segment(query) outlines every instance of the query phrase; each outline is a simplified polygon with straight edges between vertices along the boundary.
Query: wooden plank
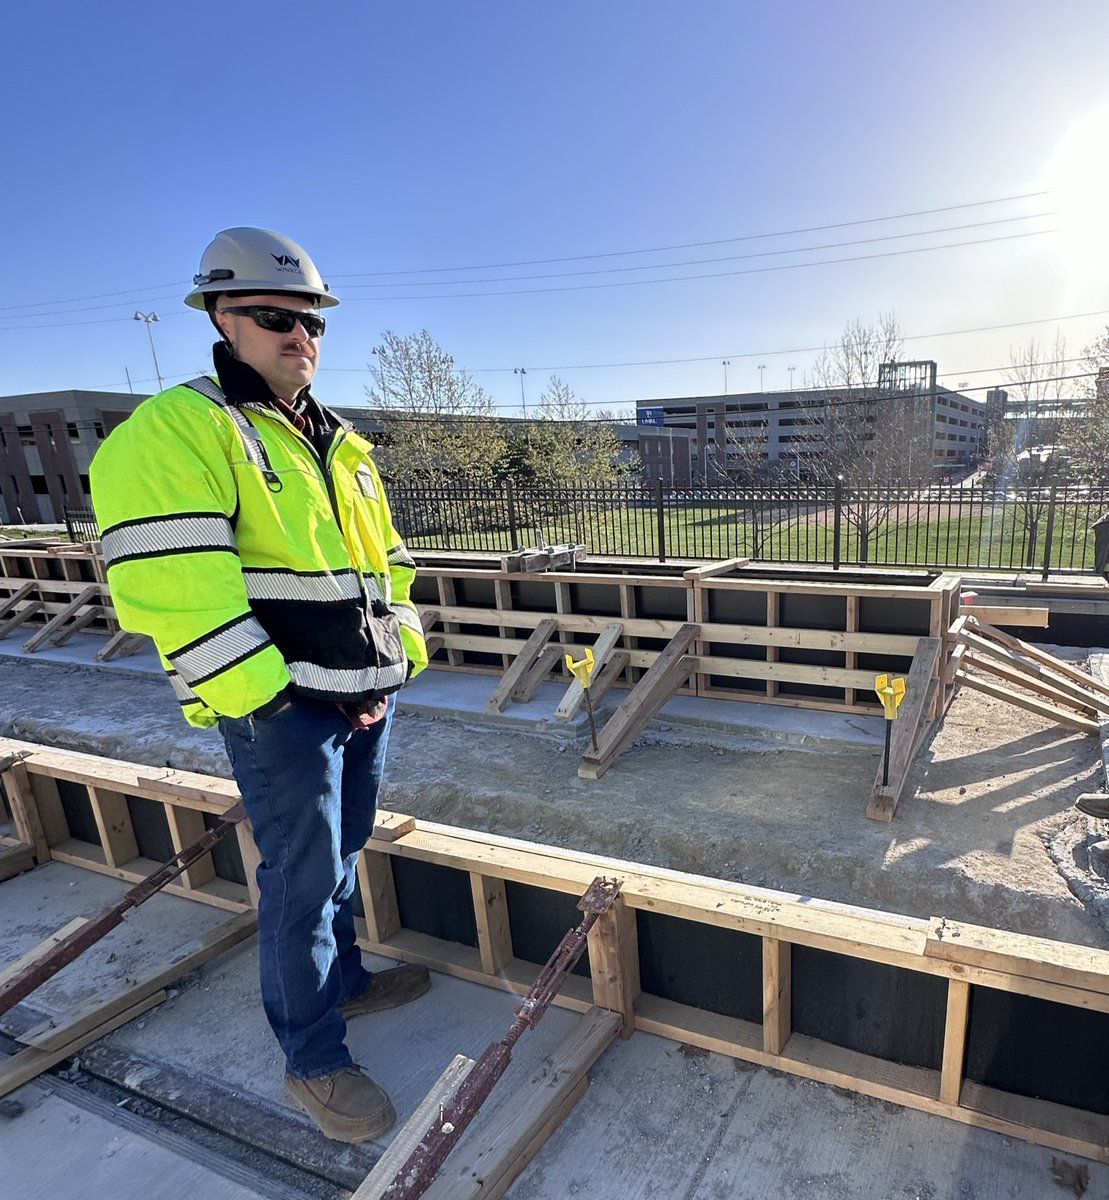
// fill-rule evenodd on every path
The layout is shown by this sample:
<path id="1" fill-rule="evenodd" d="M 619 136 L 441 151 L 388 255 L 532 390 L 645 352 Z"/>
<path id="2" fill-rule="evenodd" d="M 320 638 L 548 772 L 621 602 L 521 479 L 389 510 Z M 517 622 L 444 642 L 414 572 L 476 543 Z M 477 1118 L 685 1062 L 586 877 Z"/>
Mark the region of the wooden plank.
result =
<path id="1" fill-rule="evenodd" d="M 1074 666 L 1016 637 L 1006 633 L 996 627 L 972 618 L 975 631 L 1025 656 L 1078 683 L 1084 688 L 1109 696 L 1109 685 Z"/>
<path id="2" fill-rule="evenodd" d="M 1023 673 L 1020 669 L 1012 669 L 999 660 L 977 656 L 965 642 L 960 641 L 958 649 L 965 651 L 959 660 L 959 669 L 966 671 L 973 669 L 989 674 L 1029 691 L 1044 699 L 1093 719 L 1096 711 L 1094 706 Z M 1099 703 L 1109 703 L 1103 700 Z"/>
<path id="3" fill-rule="evenodd" d="M 621 1037 L 627 1040 L 635 1030 L 635 1002 L 640 992 L 640 976 L 636 916 L 619 895 L 610 909 L 599 917 L 588 936 L 588 950 L 594 1000 L 597 1007 L 617 1013 L 621 1019 Z"/>
<path id="4" fill-rule="evenodd" d="M 102 618 L 106 612 L 101 605 L 91 605 L 77 615 L 50 639 L 54 645 L 59 647 L 66 643 L 73 635 L 83 629 L 94 621 Z"/>
<path id="5" fill-rule="evenodd" d="M 2 775 L 3 784 L 19 839 L 32 847 L 36 862 L 42 864 L 50 861 L 51 853 L 34 797 L 25 763 L 21 761 L 12 764 Z"/>
<path id="6" fill-rule="evenodd" d="M 940 1099 L 948 1104 L 957 1105 L 961 1091 L 966 1050 L 966 1038 L 969 1016 L 969 1002 L 970 986 L 967 982 L 953 978 L 948 981 L 948 987 L 940 1087 Z"/>
<path id="7" fill-rule="evenodd" d="M 1038 691 L 1043 688 L 1072 700 L 1091 710 L 1091 715 L 1098 710 L 1109 713 L 1109 695 L 1096 693 L 1091 687 L 1079 685 L 1061 673 L 1047 668 L 995 643 L 971 630 L 964 629 L 958 639 L 978 656 L 984 656 L 1001 663 L 1008 669 L 1027 678 L 1028 682 L 1021 681 L 1022 685 Z"/>
<path id="8" fill-rule="evenodd" d="M 148 996 L 132 1007 L 116 1014 L 86 1033 L 53 1050 L 41 1050 L 35 1047 L 26 1047 L 6 1059 L 0 1061 L 0 1097 L 7 1095 L 86 1046 L 118 1028 L 162 1002 L 166 997 L 166 993 L 161 991 Z"/>
<path id="9" fill-rule="evenodd" d="M 981 605 L 976 602 L 972 605 L 960 605 L 960 614 L 972 616 L 981 621 L 994 625 L 1010 625 L 1043 628 L 1047 628 L 1049 624 L 1050 609 L 1043 607 L 1035 607 L 1000 605 Z"/>
<path id="10" fill-rule="evenodd" d="M 637 697 L 629 696 L 606 725 L 606 730 L 622 715 L 621 723 L 611 733 L 602 752 L 587 751 L 578 770 L 579 778 L 598 779 L 635 739 L 652 718 L 674 693 L 684 685 L 696 669 L 696 660 L 684 655 L 670 663 L 665 671 L 655 675 L 647 687 L 648 675 L 644 676 L 632 691 L 640 693 Z"/>
<path id="11" fill-rule="evenodd" d="M 623 635 L 623 625 L 618 622 L 611 622 L 599 634 L 593 647 L 594 661 L 594 671 L 601 669 Z M 585 694 L 583 686 L 575 677 L 570 684 L 564 697 L 555 710 L 555 719 L 561 721 L 571 720 L 584 702 Z"/>
<path id="12" fill-rule="evenodd" d="M 779 627 L 781 595 L 775 591 L 768 591 L 766 598 L 766 623 L 768 628 L 775 628 Z M 766 698 L 776 698 L 779 694 L 779 677 L 776 673 L 767 677 L 766 688 Z M 775 664 L 779 663 L 780 648 L 776 645 L 771 644 L 766 647 L 766 664 Z M 849 655 L 845 658 L 845 667 L 853 668 L 855 664 L 847 660 L 853 656 Z M 847 602 L 849 607 L 853 599 L 857 602 L 857 598 L 849 597 Z"/>
<path id="13" fill-rule="evenodd" d="M 102 662 L 108 661 L 118 652 L 134 637 L 138 636 L 126 630 L 120 629 L 112 635 L 106 645 L 96 652 L 95 657 L 97 661 Z"/>
<path id="14" fill-rule="evenodd" d="M 389 842 L 394 841 L 412 831 L 416 824 L 415 818 L 410 815 L 381 810 L 377 810 L 374 825 L 371 835 L 373 839 Z"/>
<path id="15" fill-rule="evenodd" d="M 458 1148 L 455 1156 L 448 1160 L 424 1196 L 424 1200 L 499 1200 L 588 1087 L 588 1072 L 614 1040 L 619 1028 L 619 1019 L 615 1014 L 593 1008 L 581 1018 L 569 1035 L 497 1107 L 491 1119 L 484 1123 L 482 1137 Z"/>
<path id="16" fill-rule="evenodd" d="M 539 623 L 505 672 L 500 681 L 488 699 L 485 706 L 487 712 L 502 712 L 511 700 L 514 692 L 540 656 L 558 627 L 558 621 L 548 618 Z"/>
<path id="17" fill-rule="evenodd" d="M 459 1089 L 475 1065 L 475 1060 L 459 1053 L 450 1063 L 407 1121 L 393 1136 L 390 1144 L 371 1172 L 351 1196 L 351 1200 L 382 1200 L 391 1194 L 399 1195 L 404 1187 L 403 1181 L 394 1188 L 394 1182 L 428 1131 L 441 1116 L 443 1107 L 453 1101 Z"/>
<path id="18" fill-rule="evenodd" d="M 125 794 L 101 787 L 89 786 L 88 793 L 94 817 L 107 864 L 114 867 L 123 866 L 139 856 L 138 849 Z"/>
<path id="19" fill-rule="evenodd" d="M 611 689 L 619 680 L 626 669 L 629 661 L 629 655 L 627 651 L 616 649 L 611 654 L 592 684 L 590 690 L 594 708 L 596 708 Z"/>
<path id="20" fill-rule="evenodd" d="M 762 943 L 763 951 L 763 1048 L 768 1054 L 781 1055 L 792 1033 L 791 1020 L 792 992 L 791 970 L 792 956 L 790 943 L 776 938 L 764 938 Z"/>
<path id="21" fill-rule="evenodd" d="M 1109 950 L 1081 946 L 935 917 L 930 920 L 924 954 L 947 962 L 981 967 L 1012 975 L 1029 977 L 1109 995 Z"/>
<path id="22" fill-rule="evenodd" d="M 240 914 L 209 930 L 179 949 L 170 962 L 127 979 L 125 988 L 93 996 L 76 1008 L 49 1018 L 18 1037 L 22 1043 L 44 1051 L 62 1049 L 75 1039 L 95 1030 L 117 1013 L 132 1008 L 150 995 L 169 986 L 212 959 L 241 943 L 256 932 L 257 918 L 254 912 Z"/>
<path id="23" fill-rule="evenodd" d="M 6 619 L 0 626 L 0 640 L 4 639 L 15 629 L 43 610 L 44 604 L 43 600 L 36 599 L 30 601 L 22 608 Z"/>
<path id="24" fill-rule="evenodd" d="M 906 781 L 924 727 L 928 720 L 938 690 L 929 686 L 934 679 L 941 648 L 941 638 L 923 639 L 906 677 L 906 692 L 892 729 L 887 784 L 883 784 L 883 762 L 879 761 L 867 815 L 871 819 L 890 820 Z"/>
<path id="25" fill-rule="evenodd" d="M 517 703 L 525 703 L 530 700 L 539 686 L 550 674 L 553 669 L 561 662 L 564 651 L 560 646 L 548 646 L 541 652 L 532 668 L 524 676 L 513 690 L 511 700 Z"/>
<path id="26" fill-rule="evenodd" d="M 747 565 L 751 562 L 749 557 L 737 557 L 689 569 L 683 572 L 683 579 L 693 581 L 726 574 L 733 570 Z"/>
<path id="27" fill-rule="evenodd" d="M 363 850 L 359 856 L 358 879 L 369 940 L 376 943 L 385 943 L 401 929 L 401 924 L 391 860 L 388 854 Z"/>
<path id="28" fill-rule="evenodd" d="M 27 581 L 0 603 L 0 621 L 5 620 L 13 614 L 20 603 L 30 597 L 37 587 L 37 583 L 33 581 Z"/>
<path id="29" fill-rule="evenodd" d="M 478 945 L 483 970 L 490 975 L 498 974 L 511 962 L 514 956 L 504 880 L 471 871 L 470 879 L 477 931 Z"/>
<path id="30" fill-rule="evenodd" d="M 658 654 L 653 664 L 598 735 L 598 748 L 583 755 L 583 767 L 592 768 L 604 765 L 603 770 L 631 742 L 642 728 L 694 670 L 695 665 L 684 653 L 699 635 L 699 627 L 693 623 L 683 626 L 662 652 Z"/>
<path id="31" fill-rule="evenodd" d="M 58 634 L 69 620 L 88 604 L 95 604 L 100 595 L 100 584 L 87 585 L 72 601 L 67 604 L 27 641 L 23 645 L 24 652 L 33 652 L 47 640 Z"/>
<path id="32" fill-rule="evenodd" d="M 908 657 L 916 651 L 919 635 L 878 634 L 838 629 L 810 629 L 710 622 L 687 622 L 677 619 L 622 617 L 621 622 L 627 637 L 671 638 L 684 623 L 700 623 L 704 641 L 740 645 L 772 645 L 791 648 L 884 653 Z M 456 623 L 482 626 L 511 625 L 517 627 L 533 627 L 551 616 L 545 612 L 516 609 L 508 613 L 476 607 L 454 607 L 442 609 L 442 615 Z M 558 615 L 559 631 L 597 633 L 611 623 L 612 618 L 567 612 Z"/>
<path id="33" fill-rule="evenodd" d="M 13 845 L 7 844 L 0 846 L 0 881 L 6 880 L 33 869 L 35 865 L 33 847 L 26 843 L 20 842 Z"/>
<path id="34" fill-rule="evenodd" d="M 982 693 L 1024 709 L 1052 721 L 1084 733 L 1096 735 L 1099 731 L 1099 723 L 1068 710 L 1064 710 L 969 674 L 960 668 L 956 673 L 956 679 L 964 685 Z"/>
<path id="35" fill-rule="evenodd" d="M 18 959 L 0 971 L 0 986 L 5 985 L 29 967 L 40 961 L 56 948 L 59 943 L 87 923 L 87 917 L 76 917 L 25 953 Z"/>

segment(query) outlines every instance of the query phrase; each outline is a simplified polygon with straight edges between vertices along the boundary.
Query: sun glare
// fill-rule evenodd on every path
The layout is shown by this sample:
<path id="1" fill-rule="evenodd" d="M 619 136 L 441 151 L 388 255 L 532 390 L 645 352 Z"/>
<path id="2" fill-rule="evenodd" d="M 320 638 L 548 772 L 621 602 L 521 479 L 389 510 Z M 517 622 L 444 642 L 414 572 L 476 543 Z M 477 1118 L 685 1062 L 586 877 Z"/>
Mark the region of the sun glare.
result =
<path id="1" fill-rule="evenodd" d="M 1109 249 L 1109 104 L 1105 104 L 1076 120 L 1066 132 L 1048 162 L 1045 171 L 1047 185 L 1055 193 L 1053 206 L 1059 210 L 1060 248 L 1066 259 L 1068 271 L 1073 277 L 1096 273 L 1103 278 Z"/>

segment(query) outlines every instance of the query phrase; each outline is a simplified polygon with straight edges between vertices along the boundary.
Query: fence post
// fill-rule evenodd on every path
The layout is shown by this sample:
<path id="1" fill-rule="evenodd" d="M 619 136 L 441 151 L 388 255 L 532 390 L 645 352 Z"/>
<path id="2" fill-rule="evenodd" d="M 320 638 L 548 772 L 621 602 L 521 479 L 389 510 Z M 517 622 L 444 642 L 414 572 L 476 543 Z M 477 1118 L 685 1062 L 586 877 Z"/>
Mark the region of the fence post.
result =
<path id="1" fill-rule="evenodd" d="M 658 549 L 660 563 L 666 561 L 666 544 L 663 489 L 663 482 L 659 480 L 656 486 L 656 514 Z"/>
<path id="2" fill-rule="evenodd" d="M 519 543 L 513 480 L 509 479 L 506 481 L 507 511 L 510 535 L 510 547 L 512 551 L 516 551 L 520 548 Z"/>
<path id="3" fill-rule="evenodd" d="M 1056 495 L 1057 485 L 1053 484 L 1050 491 L 1043 562 L 1041 577 L 1042 581 L 1046 582 L 1049 575 L 1056 510 Z"/>
<path id="4" fill-rule="evenodd" d="M 837 475 L 834 485 L 834 516 L 833 539 L 833 570 L 839 570 L 841 563 L 842 510 L 843 492 L 843 479 L 842 475 Z"/>

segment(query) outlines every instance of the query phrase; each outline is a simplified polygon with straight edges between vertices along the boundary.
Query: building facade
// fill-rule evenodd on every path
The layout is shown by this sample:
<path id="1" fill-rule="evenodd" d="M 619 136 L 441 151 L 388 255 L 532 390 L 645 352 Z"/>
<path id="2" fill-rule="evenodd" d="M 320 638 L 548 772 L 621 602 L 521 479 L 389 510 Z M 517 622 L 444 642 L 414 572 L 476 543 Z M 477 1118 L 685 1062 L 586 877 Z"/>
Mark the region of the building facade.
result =
<path id="1" fill-rule="evenodd" d="M 938 385 L 934 361 L 882 364 L 878 385 L 845 389 L 816 389 L 643 400 L 636 403 L 645 480 L 679 487 L 687 483 L 681 455 L 659 443 L 660 434 L 683 431 L 689 441 L 688 470 L 694 482 L 713 483 L 765 476 L 803 481 L 818 478 L 817 461 L 833 457 L 847 445 L 860 447 L 882 437 L 893 455 L 902 454 L 900 466 L 908 477 L 939 476 L 973 467 L 985 450 L 988 404 Z"/>
<path id="2" fill-rule="evenodd" d="M 0 524 L 63 523 L 65 508 L 91 505 L 88 475 L 89 466 L 103 438 L 129 415 L 146 396 L 139 394 L 71 390 L 0 397 Z"/>

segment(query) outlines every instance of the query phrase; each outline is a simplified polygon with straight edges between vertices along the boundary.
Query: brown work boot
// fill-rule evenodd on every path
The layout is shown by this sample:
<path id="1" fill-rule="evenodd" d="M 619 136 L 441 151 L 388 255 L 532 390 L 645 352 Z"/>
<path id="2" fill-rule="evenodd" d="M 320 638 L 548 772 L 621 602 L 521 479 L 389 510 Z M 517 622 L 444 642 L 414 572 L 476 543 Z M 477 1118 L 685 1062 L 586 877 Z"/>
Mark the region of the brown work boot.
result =
<path id="1" fill-rule="evenodd" d="M 286 1089 L 328 1138 L 351 1143 L 359 1143 L 379 1137 L 395 1125 L 396 1113 L 387 1093 L 359 1067 L 352 1066 L 331 1074 L 307 1079 L 301 1079 L 285 1074 Z"/>
<path id="2" fill-rule="evenodd" d="M 340 1005 L 339 1011 L 344 1018 L 349 1019 L 354 1016 L 399 1007 L 425 994 L 430 988 L 430 977 L 425 965 L 407 964 L 375 973 L 369 986 L 360 994 Z"/>

